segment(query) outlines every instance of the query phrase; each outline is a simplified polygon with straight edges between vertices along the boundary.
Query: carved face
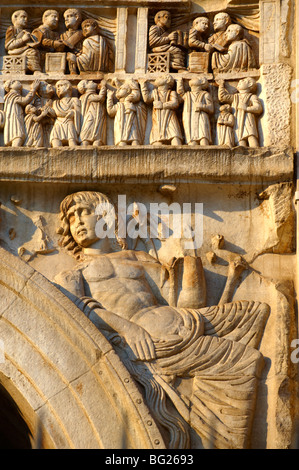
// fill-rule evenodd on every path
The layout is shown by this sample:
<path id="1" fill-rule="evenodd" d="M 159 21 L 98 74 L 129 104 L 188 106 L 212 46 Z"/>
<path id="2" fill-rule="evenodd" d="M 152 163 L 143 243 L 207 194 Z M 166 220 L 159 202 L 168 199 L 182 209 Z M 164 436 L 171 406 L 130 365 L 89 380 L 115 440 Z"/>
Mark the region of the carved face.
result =
<path id="1" fill-rule="evenodd" d="M 225 34 L 228 41 L 232 42 L 233 41 L 238 39 L 240 34 L 240 28 L 237 26 L 239 25 L 229 25 L 227 29 Z"/>
<path id="2" fill-rule="evenodd" d="M 14 91 L 21 92 L 22 90 L 22 86 L 21 82 L 17 81 L 18 80 L 14 80 L 11 82 L 10 89 L 12 90 L 16 90 Z"/>
<path id="3" fill-rule="evenodd" d="M 239 92 L 243 92 L 252 91 L 253 88 L 254 90 L 255 85 L 255 81 L 251 78 L 250 77 L 242 79 L 238 82 L 237 89 Z"/>
<path id="4" fill-rule="evenodd" d="M 82 29 L 84 37 L 88 37 L 96 34 L 97 32 L 97 30 L 96 26 L 91 23 L 83 23 L 82 25 Z"/>
<path id="5" fill-rule="evenodd" d="M 164 11 L 159 14 L 157 18 L 157 24 L 168 29 L 171 25 L 171 15 L 168 11 Z"/>
<path id="6" fill-rule="evenodd" d="M 77 29 L 79 25 L 80 21 L 80 15 L 74 10 L 67 10 L 64 14 L 65 24 L 66 28 L 75 29 Z"/>
<path id="7" fill-rule="evenodd" d="M 22 10 L 21 10 L 14 12 L 14 14 L 12 16 L 12 21 L 15 27 L 20 28 L 26 28 L 27 26 L 28 20 L 28 16 L 26 12 Z"/>
<path id="8" fill-rule="evenodd" d="M 70 96 L 71 94 L 71 84 L 66 80 L 61 80 L 56 83 L 56 92 L 58 97 L 60 98 L 66 96 Z"/>
<path id="9" fill-rule="evenodd" d="M 213 23 L 214 29 L 216 31 L 225 31 L 226 28 L 228 23 L 229 23 L 229 19 L 227 15 L 222 13 L 218 13 L 220 14 L 215 15 Z"/>
<path id="10" fill-rule="evenodd" d="M 209 27 L 209 22 L 207 18 L 196 18 L 193 23 L 193 27 L 199 32 L 203 33 L 207 31 Z"/>
<path id="11" fill-rule="evenodd" d="M 78 203 L 71 207 L 68 212 L 68 217 L 70 226 L 70 230 L 73 237 L 75 241 L 79 246 L 86 247 L 90 246 L 98 240 L 98 238 L 95 232 L 95 228 L 98 217 L 95 213 L 93 208 L 83 203 Z"/>
<path id="12" fill-rule="evenodd" d="M 56 29 L 56 28 L 58 25 L 59 17 L 58 13 L 53 10 L 48 13 L 44 15 L 43 21 L 45 25 L 46 25 L 52 30 Z"/>

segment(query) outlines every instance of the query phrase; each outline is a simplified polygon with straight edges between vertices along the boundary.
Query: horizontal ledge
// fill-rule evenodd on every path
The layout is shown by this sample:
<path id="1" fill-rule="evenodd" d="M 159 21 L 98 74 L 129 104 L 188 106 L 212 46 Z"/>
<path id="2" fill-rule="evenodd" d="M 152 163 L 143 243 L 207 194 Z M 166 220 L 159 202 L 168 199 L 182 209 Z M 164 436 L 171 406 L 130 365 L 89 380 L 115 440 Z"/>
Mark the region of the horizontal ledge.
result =
<path id="1" fill-rule="evenodd" d="M 48 149 L 44 148 L 0 148 L 0 181 L 68 183 L 113 183 L 117 182 L 134 183 L 140 182 L 145 183 L 197 182 L 248 183 L 269 183 L 293 180 L 294 164 L 294 155 L 291 147 L 265 147 L 256 149 L 240 147 L 232 149 L 215 146 L 197 148 L 185 146 L 174 147 L 170 146 L 114 147 L 109 146 L 97 148 L 68 147 Z"/>
<path id="2" fill-rule="evenodd" d="M 86 72 L 79 74 L 62 74 L 58 72 L 31 74 L 6 73 L 0 72 L 0 80 L 4 82 L 12 77 L 22 82 L 26 82 L 30 83 L 36 79 L 45 80 L 49 82 L 55 82 L 62 79 L 66 79 L 75 83 L 83 79 L 96 80 L 102 80 L 103 78 L 108 81 L 117 78 L 124 81 L 130 79 L 146 78 L 148 81 L 152 81 L 161 76 L 161 72 L 152 72 L 154 73 L 136 71 L 131 73 L 127 73 L 123 71 L 117 71 L 114 73 L 90 72 Z M 242 71 L 238 72 L 234 71 L 228 72 L 220 72 L 216 74 L 210 73 L 211 72 L 199 74 L 205 77 L 208 81 L 223 79 L 229 81 L 239 80 L 249 76 L 258 79 L 260 76 L 260 69 L 253 69 L 249 71 Z M 182 78 L 181 79 L 189 80 L 199 75 L 197 72 L 185 71 L 181 73 L 173 72 L 169 72 L 174 79 Z"/>

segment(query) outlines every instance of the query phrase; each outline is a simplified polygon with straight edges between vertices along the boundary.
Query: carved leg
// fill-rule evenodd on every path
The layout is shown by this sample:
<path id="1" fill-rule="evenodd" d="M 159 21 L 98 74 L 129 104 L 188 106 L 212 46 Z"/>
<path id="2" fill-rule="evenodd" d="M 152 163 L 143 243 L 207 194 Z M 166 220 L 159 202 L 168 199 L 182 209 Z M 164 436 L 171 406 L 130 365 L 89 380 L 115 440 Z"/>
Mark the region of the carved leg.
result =
<path id="1" fill-rule="evenodd" d="M 204 138 L 200 140 L 200 145 L 204 146 L 208 146 L 209 144 L 209 142 L 207 138 Z"/>
<path id="2" fill-rule="evenodd" d="M 69 139 L 68 145 L 70 146 L 68 147 L 74 147 L 78 145 L 77 141 L 74 139 Z"/>
<path id="3" fill-rule="evenodd" d="M 12 147 L 22 147 L 24 142 L 24 138 L 20 137 L 13 139 L 12 142 Z"/>
<path id="4" fill-rule="evenodd" d="M 55 148 L 60 147 L 62 146 L 62 142 L 58 139 L 53 139 L 51 143 L 52 147 Z"/>
<path id="5" fill-rule="evenodd" d="M 182 145 L 182 140 L 180 138 L 176 137 L 174 137 L 171 141 L 171 145 L 173 146 L 177 146 Z"/>
<path id="6" fill-rule="evenodd" d="M 259 143 L 257 138 L 255 136 L 252 136 L 248 137 L 248 143 L 250 147 L 259 147 Z"/>

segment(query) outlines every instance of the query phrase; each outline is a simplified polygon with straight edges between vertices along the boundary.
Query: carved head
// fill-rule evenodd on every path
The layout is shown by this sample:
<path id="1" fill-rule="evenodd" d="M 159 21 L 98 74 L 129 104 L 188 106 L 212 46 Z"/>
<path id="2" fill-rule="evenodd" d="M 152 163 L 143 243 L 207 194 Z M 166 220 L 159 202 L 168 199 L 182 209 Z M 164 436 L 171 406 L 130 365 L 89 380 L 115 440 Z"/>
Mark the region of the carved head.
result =
<path id="1" fill-rule="evenodd" d="M 222 113 L 232 113 L 232 107 L 228 104 L 223 104 L 225 105 L 221 105 L 219 108 L 219 111 Z"/>
<path id="2" fill-rule="evenodd" d="M 61 224 L 57 232 L 62 236 L 59 243 L 69 251 L 79 260 L 82 256 L 82 249 L 90 246 L 99 239 L 96 233 L 96 222 L 102 217 L 103 211 L 98 211 L 98 207 L 110 207 L 114 208 L 108 197 L 102 193 L 90 191 L 82 191 L 67 196 L 62 202 L 60 206 L 60 216 Z M 115 229 L 115 240 L 119 247 L 126 250 L 127 246 L 125 240 L 118 237 L 117 228 Z"/>
<path id="3" fill-rule="evenodd" d="M 201 77 L 199 78 L 195 78 L 191 80 L 190 80 L 189 84 L 190 86 L 192 91 L 194 91 L 206 89 L 208 88 L 208 81 L 205 77 Z"/>
<path id="4" fill-rule="evenodd" d="M 13 25 L 17 28 L 25 28 L 27 27 L 28 19 L 28 14 L 23 10 L 18 10 L 13 13 L 11 18 L 12 22 Z"/>
<path id="5" fill-rule="evenodd" d="M 173 88 L 174 83 L 174 79 L 173 78 L 170 74 L 165 74 L 167 75 L 163 75 L 155 80 L 154 85 L 154 86 L 158 88 L 161 87 L 165 87 L 165 86 L 169 89 Z"/>
<path id="6" fill-rule="evenodd" d="M 47 99 L 52 98 L 55 92 L 55 90 L 54 86 L 44 81 L 41 81 L 38 90 L 38 94 L 41 98 L 45 98 Z"/>
<path id="7" fill-rule="evenodd" d="M 46 10 L 43 15 L 42 20 L 43 24 L 47 26 L 52 30 L 56 29 L 58 25 L 59 19 L 59 15 L 57 11 L 55 10 Z"/>
<path id="8" fill-rule="evenodd" d="M 77 30 L 81 24 L 82 18 L 81 12 L 78 9 L 74 8 L 70 8 L 65 11 L 63 15 L 64 16 L 65 24 L 66 28 L 69 29 Z"/>
<path id="9" fill-rule="evenodd" d="M 163 10 L 161 11 L 160 11 L 155 15 L 154 20 L 155 24 L 166 28 L 166 29 L 170 28 L 171 24 L 171 14 L 169 11 Z"/>
<path id="10" fill-rule="evenodd" d="M 63 80 L 59 80 L 56 84 L 56 92 L 58 97 L 61 98 L 65 96 L 72 96 L 72 86 L 70 82 L 68 80 L 64 79 Z"/>
<path id="11" fill-rule="evenodd" d="M 225 33 L 225 35 L 227 39 L 228 42 L 230 42 L 243 39 L 244 35 L 244 32 L 243 27 L 237 24 L 232 24 L 230 25 L 229 25 Z"/>
<path id="12" fill-rule="evenodd" d="M 7 80 L 3 85 L 6 92 L 8 93 L 12 90 L 17 91 L 15 92 L 21 93 L 22 89 L 22 85 L 20 81 L 14 80 Z"/>
<path id="13" fill-rule="evenodd" d="M 37 112 L 37 108 L 31 104 L 28 104 L 25 108 L 25 113 L 28 114 L 35 114 Z"/>
<path id="14" fill-rule="evenodd" d="M 208 30 L 209 26 L 209 22 L 208 18 L 202 17 L 197 17 L 199 18 L 195 18 L 193 22 L 193 28 L 197 30 L 198 32 L 203 33 L 204 33 Z"/>
<path id="15" fill-rule="evenodd" d="M 217 14 L 216 14 L 213 21 L 214 30 L 217 31 L 225 31 L 227 27 L 231 24 L 231 19 L 229 15 L 225 12 L 221 12 Z"/>
<path id="16" fill-rule="evenodd" d="M 84 37 L 89 37 L 93 35 L 95 35 L 99 33 L 99 26 L 97 21 L 93 19 L 87 19 L 83 21 L 81 25 Z"/>
<path id="17" fill-rule="evenodd" d="M 237 89 L 240 93 L 249 92 L 255 93 L 257 86 L 256 80 L 254 78 L 250 77 L 245 77 L 247 78 L 242 79 L 238 82 Z"/>

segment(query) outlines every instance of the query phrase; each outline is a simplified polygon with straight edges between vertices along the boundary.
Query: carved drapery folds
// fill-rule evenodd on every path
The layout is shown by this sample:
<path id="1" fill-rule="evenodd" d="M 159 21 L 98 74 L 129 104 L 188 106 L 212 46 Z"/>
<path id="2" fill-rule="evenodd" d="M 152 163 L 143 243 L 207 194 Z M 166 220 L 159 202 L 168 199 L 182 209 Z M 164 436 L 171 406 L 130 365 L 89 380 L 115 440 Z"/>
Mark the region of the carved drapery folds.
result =
<path id="1" fill-rule="evenodd" d="M 239 87 L 244 74 L 251 79 L 258 79 L 257 51 L 249 31 L 245 29 L 244 22 L 233 20 L 227 11 L 198 16 L 187 13 L 176 13 L 166 10 L 155 11 L 144 9 L 143 15 L 137 14 L 136 41 L 143 41 L 148 53 L 146 65 L 144 52 L 136 43 L 135 62 L 139 73 L 124 77 L 129 58 L 128 36 L 131 32 L 128 28 L 130 13 L 127 9 L 115 9 L 107 15 L 104 10 L 99 13 L 91 12 L 78 8 L 68 8 L 67 10 L 49 9 L 42 11 L 41 17 L 30 18 L 26 10 L 17 10 L 3 22 L 2 29 L 7 25 L 4 44 L 7 55 L 3 57 L 3 76 L 8 79 L 15 73 L 19 76 L 23 91 L 19 89 L 19 104 L 12 104 L 9 81 L 3 80 L 6 92 L 5 107 L 12 106 L 12 116 L 18 115 L 18 131 L 9 114 L 3 109 L 4 145 L 39 147 L 106 145 L 165 145 L 216 145 L 232 147 L 240 145 L 261 146 L 259 119 L 263 111 L 258 97 L 241 95 Z M 55 91 L 47 102 L 28 98 L 28 82 L 30 74 L 39 79 L 42 87 L 53 86 Z M 224 79 L 230 84 L 230 94 L 235 93 L 231 106 L 232 117 L 224 122 L 219 108 L 224 104 L 223 92 L 217 89 L 219 81 Z M 253 133 L 249 138 L 240 136 L 239 123 L 249 122 Z M 61 87 L 61 80 L 69 80 L 68 98 L 60 96 L 56 89 Z M 96 136 L 91 129 L 87 129 L 91 116 L 98 122 L 96 126 L 101 135 Z M 87 88 L 95 95 L 97 86 L 102 89 L 99 98 L 93 98 L 90 91 L 82 93 L 83 80 Z M 164 98 L 159 97 L 163 85 L 157 86 L 157 80 L 167 80 L 172 86 L 165 85 Z M 134 83 L 134 90 L 125 97 L 118 99 L 119 94 Z M 114 126 L 113 140 L 107 138 L 107 126 Z M 148 29 L 143 31 L 138 22 L 147 17 Z M 21 81 L 27 75 L 26 84 Z M 104 91 L 101 81 L 106 82 Z M 22 106 L 21 101 L 31 106 Z M 107 115 L 115 121 L 107 120 Z M 60 132 L 56 135 L 60 123 Z M 167 129 L 169 136 L 164 135 Z M 172 123 L 168 129 L 168 121 Z"/>

